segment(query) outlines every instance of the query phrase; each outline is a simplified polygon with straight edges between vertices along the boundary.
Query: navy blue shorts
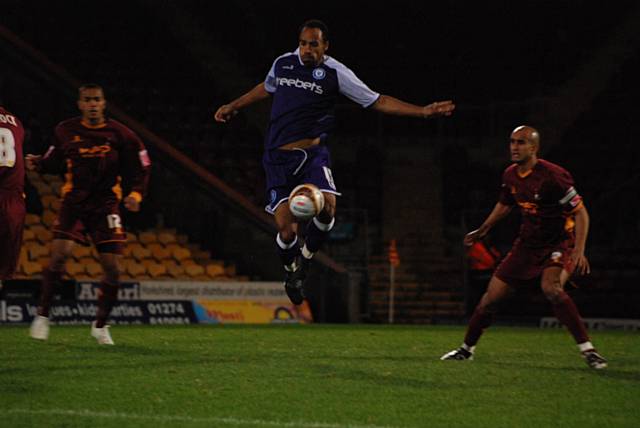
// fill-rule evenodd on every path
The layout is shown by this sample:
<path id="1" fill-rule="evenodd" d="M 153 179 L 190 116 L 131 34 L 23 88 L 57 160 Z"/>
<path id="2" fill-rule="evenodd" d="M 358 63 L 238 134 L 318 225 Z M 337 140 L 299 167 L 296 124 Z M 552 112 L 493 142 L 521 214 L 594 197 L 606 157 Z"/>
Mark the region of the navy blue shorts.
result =
<path id="1" fill-rule="evenodd" d="M 305 149 L 281 150 L 274 150 L 266 151 L 263 157 L 263 164 L 266 175 L 268 205 L 264 209 L 272 215 L 279 205 L 288 200 L 290 193 L 299 184 L 312 184 L 318 187 L 322 192 L 340 195 L 336 188 L 330 168 L 331 164 L 328 148 L 322 144 Z"/>

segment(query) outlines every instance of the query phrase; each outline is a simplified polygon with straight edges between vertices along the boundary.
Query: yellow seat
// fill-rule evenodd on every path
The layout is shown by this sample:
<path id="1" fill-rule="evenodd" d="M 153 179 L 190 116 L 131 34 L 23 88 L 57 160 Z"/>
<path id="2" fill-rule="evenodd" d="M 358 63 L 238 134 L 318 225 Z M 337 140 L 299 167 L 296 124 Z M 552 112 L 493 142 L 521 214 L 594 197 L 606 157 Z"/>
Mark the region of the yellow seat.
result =
<path id="1" fill-rule="evenodd" d="M 188 276 L 193 278 L 195 277 L 199 277 L 205 274 L 205 270 L 202 265 L 194 264 L 193 265 L 189 265 L 185 266 L 185 272 Z"/>
<path id="2" fill-rule="evenodd" d="M 141 264 L 137 263 L 129 263 L 127 266 L 127 273 L 133 278 L 138 278 L 142 276 L 146 276 L 147 271 L 145 266 Z"/>
<path id="3" fill-rule="evenodd" d="M 86 270 L 84 265 L 80 263 L 73 261 L 68 261 L 65 265 L 65 270 L 70 277 L 75 278 L 83 276 L 87 275 L 86 274 Z"/>
<path id="4" fill-rule="evenodd" d="M 59 196 L 57 196 L 55 200 L 50 203 L 50 209 L 56 213 L 60 211 L 61 204 L 62 204 L 61 200 Z"/>
<path id="5" fill-rule="evenodd" d="M 53 237 L 53 233 L 43 225 L 39 224 L 40 225 L 34 225 L 29 228 L 35 233 L 36 240 L 42 244 L 49 244 Z"/>
<path id="6" fill-rule="evenodd" d="M 163 260 L 170 259 L 172 255 L 170 251 L 165 248 L 160 246 L 161 247 L 156 247 L 150 248 L 151 253 L 153 258 L 159 262 Z M 152 245 L 154 244 L 149 244 Z"/>
<path id="7" fill-rule="evenodd" d="M 225 271 L 224 267 L 219 264 L 208 264 L 206 267 L 206 273 L 209 277 L 214 278 L 216 277 L 225 275 Z"/>
<path id="8" fill-rule="evenodd" d="M 93 278 L 101 278 L 103 275 L 103 270 L 101 265 L 91 259 L 93 261 L 86 263 L 85 268 L 88 275 Z"/>
<path id="9" fill-rule="evenodd" d="M 51 208 L 53 203 L 59 199 L 57 196 L 53 195 L 44 195 L 41 199 L 42 204 L 45 209 L 49 208 L 50 210 Z"/>
<path id="10" fill-rule="evenodd" d="M 48 246 L 37 244 L 39 243 L 30 243 L 27 247 L 28 255 L 30 260 L 34 261 L 44 256 L 49 256 L 50 250 Z"/>
<path id="11" fill-rule="evenodd" d="M 172 252 L 174 259 L 182 263 L 183 260 L 186 260 L 191 258 L 191 251 L 185 248 L 177 247 L 179 248 L 175 248 Z"/>
<path id="12" fill-rule="evenodd" d="M 35 233 L 30 229 L 25 228 L 23 231 L 23 242 L 31 241 L 35 241 Z"/>
<path id="13" fill-rule="evenodd" d="M 46 226 L 50 228 L 54 223 L 57 218 L 57 214 L 52 211 L 52 210 L 48 209 L 46 210 L 45 210 L 42 216 L 42 223 Z"/>
<path id="14" fill-rule="evenodd" d="M 93 259 L 92 253 L 91 251 L 91 247 L 86 246 L 82 245 L 75 245 L 72 250 L 71 254 L 72 254 L 73 258 L 79 261 L 83 258 L 87 258 L 89 257 Z"/>
<path id="15" fill-rule="evenodd" d="M 184 278 L 186 277 L 185 268 L 179 265 L 167 265 L 167 271 L 170 276 L 176 278 Z"/>
<path id="16" fill-rule="evenodd" d="M 25 217 L 25 225 L 29 226 L 33 225 L 37 225 L 41 224 L 41 220 L 40 218 L 37 214 L 27 213 Z"/>
<path id="17" fill-rule="evenodd" d="M 128 245 L 130 244 L 138 241 L 138 238 L 136 234 L 132 232 L 126 232 L 127 243 Z"/>
<path id="18" fill-rule="evenodd" d="M 131 255 L 138 261 L 151 258 L 151 250 L 150 252 L 147 248 L 141 247 L 136 247 L 131 251 Z"/>
<path id="19" fill-rule="evenodd" d="M 177 241 L 177 239 L 176 234 L 169 231 L 163 231 L 159 233 L 158 234 L 158 241 L 164 245 L 165 245 L 178 242 Z"/>
<path id="20" fill-rule="evenodd" d="M 158 263 L 154 263 L 147 266 L 147 270 L 151 278 L 155 278 L 166 277 L 168 274 L 166 266 L 163 265 Z"/>
<path id="21" fill-rule="evenodd" d="M 153 231 L 144 231 L 146 232 L 141 232 L 138 237 L 138 240 L 143 244 L 149 244 L 155 242 L 159 241 L 158 240 L 157 234 Z"/>
<path id="22" fill-rule="evenodd" d="M 43 268 L 41 264 L 36 262 L 30 261 L 24 261 L 26 262 L 22 263 L 21 270 L 24 275 L 28 277 L 41 274 L 43 270 Z"/>

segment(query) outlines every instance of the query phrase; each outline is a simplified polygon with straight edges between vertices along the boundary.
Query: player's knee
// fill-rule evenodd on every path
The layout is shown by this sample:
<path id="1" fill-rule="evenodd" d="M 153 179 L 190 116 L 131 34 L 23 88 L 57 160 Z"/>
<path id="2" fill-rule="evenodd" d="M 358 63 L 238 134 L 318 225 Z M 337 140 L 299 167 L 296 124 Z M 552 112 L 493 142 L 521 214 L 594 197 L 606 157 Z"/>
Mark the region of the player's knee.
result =
<path id="1" fill-rule="evenodd" d="M 545 296 L 552 304 L 559 302 L 563 291 L 561 284 L 559 279 L 553 279 L 555 280 L 544 281 L 542 284 L 542 290 Z"/>
<path id="2" fill-rule="evenodd" d="M 292 243 L 295 239 L 296 238 L 296 234 L 292 227 L 288 226 L 279 228 L 278 234 L 281 241 L 286 244 Z"/>

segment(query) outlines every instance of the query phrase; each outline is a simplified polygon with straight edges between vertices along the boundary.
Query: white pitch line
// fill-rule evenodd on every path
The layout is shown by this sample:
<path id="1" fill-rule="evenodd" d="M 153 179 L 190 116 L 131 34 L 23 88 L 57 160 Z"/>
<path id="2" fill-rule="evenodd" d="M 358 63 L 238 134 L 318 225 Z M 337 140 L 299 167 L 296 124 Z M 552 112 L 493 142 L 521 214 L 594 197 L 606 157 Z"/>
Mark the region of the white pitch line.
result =
<path id="1" fill-rule="evenodd" d="M 253 419 L 242 419 L 230 417 L 197 417 L 174 415 L 147 415 L 131 413 L 113 412 L 104 412 L 88 410 L 44 409 L 1 409 L 0 413 L 5 414 L 53 415 L 57 416 L 88 417 L 112 419 L 127 419 L 150 420 L 162 422 L 172 422 L 211 423 L 233 425 L 244 425 L 267 426 L 293 428 L 297 427 L 302 428 L 395 428 L 390 426 L 364 425 L 328 423 L 307 421 L 296 421 L 290 422 Z"/>

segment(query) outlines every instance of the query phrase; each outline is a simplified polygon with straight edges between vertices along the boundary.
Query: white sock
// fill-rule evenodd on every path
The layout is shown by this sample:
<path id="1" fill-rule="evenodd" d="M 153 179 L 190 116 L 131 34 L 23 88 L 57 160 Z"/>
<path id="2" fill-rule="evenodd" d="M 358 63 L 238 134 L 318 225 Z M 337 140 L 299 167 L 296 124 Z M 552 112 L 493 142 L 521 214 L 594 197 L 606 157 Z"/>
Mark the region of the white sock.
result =
<path id="1" fill-rule="evenodd" d="M 306 258 L 307 259 L 311 259 L 314 255 L 315 253 L 309 251 L 306 245 L 306 244 L 302 247 L 301 252 L 302 256 Z"/>
<path id="2" fill-rule="evenodd" d="M 473 354 L 475 350 L 476 346 L 469 346 L 465 343 L 464 342 L 461 346 L 461 348 Z"/>
<path id="3" fill-rule="evenodd" d="M 580 352 L 584 352 L 595 349 L 594 348 L 594 347 L 590 341 L 588 341 L 577 345 L 580 351 Z"/>

